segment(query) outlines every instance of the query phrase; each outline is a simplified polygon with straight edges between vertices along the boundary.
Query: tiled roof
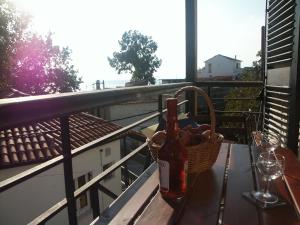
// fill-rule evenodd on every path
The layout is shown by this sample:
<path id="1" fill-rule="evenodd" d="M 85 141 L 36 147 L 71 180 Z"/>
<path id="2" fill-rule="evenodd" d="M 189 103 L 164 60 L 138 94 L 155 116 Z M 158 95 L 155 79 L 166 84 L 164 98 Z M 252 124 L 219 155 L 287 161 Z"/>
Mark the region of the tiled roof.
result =
<path id="1" fill-rule="evenodd" d="M 19 166 L 27 164 L 38 163 L 48 160 L 62 154 L 60 134 L 60 124 L 59 119 L 51 119 L 46 121 L 38 122 L 25 126 L 4 130 L 0 130 L 0 168 L 5 168 Z M 70 141 L 72 149 L 74 149 L 106 135 L 123 127 L 116 124 L 91 115 L 86 113 L 78 113 L 70 116 Z"/>

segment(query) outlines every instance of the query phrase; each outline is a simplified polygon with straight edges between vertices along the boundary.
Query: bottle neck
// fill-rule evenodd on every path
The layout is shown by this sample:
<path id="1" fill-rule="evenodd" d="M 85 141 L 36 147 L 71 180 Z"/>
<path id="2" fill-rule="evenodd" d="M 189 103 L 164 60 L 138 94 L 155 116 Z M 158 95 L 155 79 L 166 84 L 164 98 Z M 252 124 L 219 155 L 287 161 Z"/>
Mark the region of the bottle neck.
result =
<path id="1" fill-rule="evenodd" d="M 166 124 L 167 138 L 169 139 L 173 139 L 177 138 L 178 132 L 179 130 L 177 116 L 177 99 L 175 98 L 170 98 L 172 99 L 167 99 L 167 126 Z"/>

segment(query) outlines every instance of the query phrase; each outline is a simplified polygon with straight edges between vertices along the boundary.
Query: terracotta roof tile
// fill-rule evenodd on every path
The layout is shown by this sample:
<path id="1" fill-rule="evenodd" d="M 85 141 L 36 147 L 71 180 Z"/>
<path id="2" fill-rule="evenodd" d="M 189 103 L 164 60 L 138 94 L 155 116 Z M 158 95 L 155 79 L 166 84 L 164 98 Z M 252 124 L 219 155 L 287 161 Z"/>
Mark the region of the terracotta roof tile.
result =
<path id="1" fill-rule="evenodd" d="M 52 119 L 33 123 L 26 126 L 17 127 L 10 129 L 0 130 L 0 169 L 10 167 L 19 166 L 32 163 L 39 163 L 50 159 L 62 154 L 60 124 L 59 119 Z M 70 116 L 69 122 L 70 128 L 70 139 L 72 150 L 104 136 L 123 127 L 116 124 L 91 115 L 86 113 L 78 113 Z"/>
<path id="2" fill-rule="evenodd" d="M 6 154 L 0 154 L 0 163 L 3 165 L 10 165 L 10 161 L 8 155 Z"/>

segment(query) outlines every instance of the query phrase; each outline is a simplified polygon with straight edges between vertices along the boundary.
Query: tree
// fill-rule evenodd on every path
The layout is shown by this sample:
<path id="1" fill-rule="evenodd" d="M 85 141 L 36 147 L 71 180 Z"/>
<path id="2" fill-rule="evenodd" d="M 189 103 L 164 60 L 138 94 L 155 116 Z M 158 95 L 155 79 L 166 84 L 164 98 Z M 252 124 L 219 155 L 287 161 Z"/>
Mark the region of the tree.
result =
<path id="1" fill-rule="evenodd" d="M 254 98 L 259 97 L 260 91 L 261 93 L 261 88 L 255 87 L 246 87 L 242 88 L 232 88 L 227 96 L 225 96 L 226 105 L 225 106 L 225 111 L 247 111 L 249 110 L 254 111 L 258 111 L 259 109 L 259 102 L 255 100 L 226 100 L 226 98 Z M 259 60 L 253 62 L 253 66 L 251 67 L 244 68 L 242 72 L 240 80 L 245 81 L 257 81 L 261 79 L 261 52 L 259 51 L 256 56 L 259 57 Z"/>
<path id="2" fill-rule="evenodd" d="M 0 0 L 0 90 L 10 86 L 26 93 L 34 95 L 50 93 L 75 91 L 79 89 L 79 84 L 83 82 L 77 76 L 78 72 L 72 64 L 71 57 L 71 51 L 68 47 L 61 48 L 58 46 L 53 45 L 51 32 L 45 37 L 33 33 L 29 30 L 30 20 L 30 16 L 17 11 L 12 4 L 5 0 Z"/>
<path id="3" fill-rule="evenodd" d="M 114 52 L 112 58 L 108 58 L 109 63 L 112 67 L 116 69 L 119 74 L 123 72 L 128 72 L 132 74 L 131 82 L 146 80 L 152 84 L 156 83 L 153 74 L 160 66 L 162 61 L 155 54 L 158 46 L 152 39 L 151 37 L 143 35 L 137 31 L 130 30 L 126 32 L 122 35 L 122 39 L 119 42 L 120 48 L 120 52 Z"/>
<path id="4" fill-rule="evenodd" d="M 78 71 L 76 71 L 71 63 L 71 51 L 68 47 L 63 48 L 53 45 L 51 33 L 50 33 L 44 38 L 35 34 L 25 40 L 16 43 L 16 54 L 12 62 L 11 76 L 12 83 L 14 87 L 19 90 L 34 95 L 61 92 L 69 92 L 78 90 L 81 82 L 82 84 L 81 78 L 77 78 Z"/>
<path id="5" fill-rule="evenodd" d="M 10 59 L 14 52 L 14 44 L 16 41 L 21 39 L 27 27 L 30 20 L 30 16 L 26 14 L 17 12 L 14 6 L 11 2 L 4 0 L 0 0 L 0 90 L 6 87 L 9 81 L 10 69 Z"/>

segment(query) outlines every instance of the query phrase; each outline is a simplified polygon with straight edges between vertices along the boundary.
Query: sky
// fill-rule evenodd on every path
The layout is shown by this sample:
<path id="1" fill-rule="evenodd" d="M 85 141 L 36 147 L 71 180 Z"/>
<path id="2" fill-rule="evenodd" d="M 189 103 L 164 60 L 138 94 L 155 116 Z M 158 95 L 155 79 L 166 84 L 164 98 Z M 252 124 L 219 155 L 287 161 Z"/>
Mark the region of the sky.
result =
<path id="1" fill-rule="evenodd" d="M 73 62 L 84 82 L 81 89 L 89 89 L 96 80 L 129 80 L 131 76 L 127 74 L 118 74 L 109 64 L 107 58 L 112 56 L 113 52 L 119 50 L 118 41 L 126 30 L 137 30 L 143 34 L 151 37 L 158 45 L 157 56 L 162 59 L 162 65 L 154 75 L 156 79 L 173 78 L 185 78 L 185 0 L 62 0 L 12 0 L 16 5 L 18 9 L 25 11 L 32 15 L 32 29 L 41 34 L 46 34 L 50 31 L 54 33 L 53 38 L 56 45 L 71 47 Z M 260 49 L 260 30 L 264 23 L 265 0 L 198 0 L 198 68 L 204 67 L 204 61 L 218 54 L 224 55 L 242 60 L 242 67 L 251 66 L 253 61 L 257 60 L 256 54 Z"/>

